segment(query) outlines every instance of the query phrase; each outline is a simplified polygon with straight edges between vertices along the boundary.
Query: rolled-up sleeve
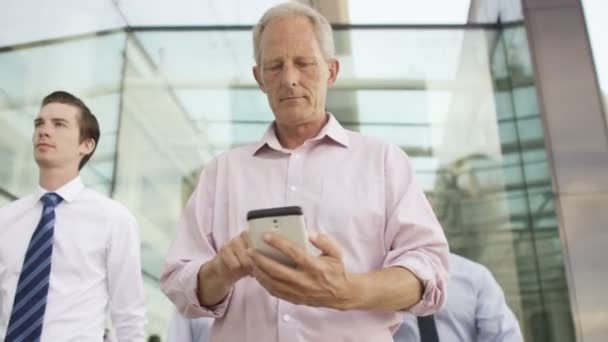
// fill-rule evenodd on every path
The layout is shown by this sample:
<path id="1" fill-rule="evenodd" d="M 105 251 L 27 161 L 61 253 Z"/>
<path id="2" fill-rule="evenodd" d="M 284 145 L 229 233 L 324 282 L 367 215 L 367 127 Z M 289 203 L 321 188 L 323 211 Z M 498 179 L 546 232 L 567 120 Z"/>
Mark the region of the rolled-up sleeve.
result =
<path id="1" fill-rule="evenodd" d="M 385 246 L 389 252 L 384 261 L 384 267 L 400 266 L 408 269 L 422 282 L 424 289 L 421 301 L 407 310 L 417 316 L 429 315 L 441 309 L 445 303 L 446 297 L 448 262 L 449 248 L 443 230 L 438 222 L 422 189 L 415 179 L 414 171 L 408 158 L 398 147 L 391 145 L 387 150 L 385 158 L 386 214 Z"/>
<path id="2" fill-rule="evenodd" d="M 200 267 L 215 257 L 218 252 L 211 233 L 213 221 L 216 172 L 217 166 L 215 158 L 203 170 L 196 188 L 187 203 L 183 213 L 177 225 L 175 238 L 166 257 L 160 281 L 161 289 L 175 305 L 180 313 L 188 318 L 205 317 L 220 317 L 224 315 L 232 294 L 232 291 L 219 303 L 213 307 L 207 308 L 200 305 L 197 294 L 198 288 L 198 275 Z"/>

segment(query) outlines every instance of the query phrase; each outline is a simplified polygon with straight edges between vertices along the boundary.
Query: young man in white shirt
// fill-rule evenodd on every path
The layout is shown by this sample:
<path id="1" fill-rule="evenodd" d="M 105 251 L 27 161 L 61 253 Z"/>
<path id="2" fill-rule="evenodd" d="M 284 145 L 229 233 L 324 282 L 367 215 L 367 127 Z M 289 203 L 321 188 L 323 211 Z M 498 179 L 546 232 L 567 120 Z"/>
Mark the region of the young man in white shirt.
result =
<path id="1" fill-rule="evenodd" d="M 7 342 L 18 341 L 102 341 L 107 314 L 108 310 L 119 341 L 144 341 L 145 305 L 140 263 L 140 243 L 137 224 L 130 212 L 122 205 L 85 187 L 78 174 L 94 152 L 100 135 L 99 126 L 95 117 L 81 100 L 69 93 L 58 91 L 48 95 L 42 102 L 40 111 L 34 121 L 33 146 L 34 157 L 39 168 L 39 188 L 35 193 L 24 197 L 0 209 L 0 338 Z"/>

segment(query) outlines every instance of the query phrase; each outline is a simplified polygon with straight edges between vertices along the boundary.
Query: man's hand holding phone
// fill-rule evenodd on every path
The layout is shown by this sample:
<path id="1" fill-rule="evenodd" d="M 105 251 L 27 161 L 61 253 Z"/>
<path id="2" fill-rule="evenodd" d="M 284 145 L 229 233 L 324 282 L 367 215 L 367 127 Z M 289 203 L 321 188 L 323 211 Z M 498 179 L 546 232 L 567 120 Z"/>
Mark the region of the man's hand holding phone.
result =
<path id="1" fill-rule="evenodd" d="M 292 259 L 295 264 L 295 268 L 287 266 L 253 249 L 249 250 L 253 267 L 253 275 L 260 284 L 272 295 L 295 304 L 346 310 L 355 307 L 358 296 L 354 280 L 345 269 L 340 249 L 337 243 L 327 235 L 319 234 L 310 237 L 310 242 L 323 253 L 319 256 L 311 255 L 294 243 L 280 234 L 268 233 L 265 237 L 266 243 Z"/>
<path id="2" fill-rule="evenodd" d="M 247 231 L 244 231 L 220 248 L 215 258 L 201 267 L 198 274 L 198 289 L 197 294 L 199 301 L 202 306 L 209 307 L 217 304 L 227 295 L 230 289 L 236 282 L 252 273 L 252 263 L 249 254 L 246 252 L 250 245 L 249 235 Z"/>
<path id="3" fill-rule="evenodd" d="M 210 307 L 221 301 L 236 282 L 250 274 L 273 296 L 297 304 L 346 310 L 354 307 L 359 291 L 352 276 L 346 271 L 339 245 L 326 234 L 315 234 L 309 238 L 306 232 L 301 208 L 295 207 L 280 208 L 265 209 L 248 214 L 249 228 L 220 248 L 216 257 L 210 262 L 204 265 L 199 273 L 199 301 L 203 306 Z M 320 256 L 310 255 L 308 246 L 309 242 L 322 252 Z"/>
<path id="4" fill-rule="evenodd" d="M 228 286 L 231 286 L 242 278 L 251 274 L 252 270 L 252 263 L 250 257 L 247 252 L 250 244 L 248 231 L 243 231 L 242 233 L 228 242 L 228 243 L 221 247 L 216 258 L 216 265 L 218 274 L 226 281 Z"/>
<path id="5" fill-rule="evenodd" d="M 252 211 L 248 215 L 249 228 L 252 248 L 248 250 L 253 269 L 252 274 L 260 284 L 272 295 L 295 304 L 343 309 L 352 308 L 357 297 L 354 282 L 345 269 L 339 245 L 326 234 L 316 234 L 309 238 L 307 232 L 301 207 L 282 207 Z M 319 257 L 309 253 L 309 242 L 323 253 Z"/>

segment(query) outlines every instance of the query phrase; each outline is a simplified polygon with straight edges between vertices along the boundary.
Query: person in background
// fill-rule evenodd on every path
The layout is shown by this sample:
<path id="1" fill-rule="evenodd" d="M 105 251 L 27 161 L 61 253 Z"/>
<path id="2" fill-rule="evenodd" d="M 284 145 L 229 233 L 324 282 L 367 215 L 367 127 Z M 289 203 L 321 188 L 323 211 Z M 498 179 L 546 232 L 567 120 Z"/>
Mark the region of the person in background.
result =
<path id="1" fill-rule="evenodd" d="M 207 342 L 209 337 L 210 328 L 213 322 L 213 319 L 208 317 L 189 319 L 183 316 L 176 311 L 175 312 L 169 324 L 167 338 L 167 342 Z"/>
<path id="2" fill-rule="evenodd" d="M 406 315 L 403 323 L 394 336 L 396 342 L 435 342 L 442 341 L 449 342 L 453 341 L 466 342 L 522 342 L 523 338 L 517 319 L 506 303 L 503 291 L 488 269 L 482 265 L 455 254 L 450 253 L 450 269 L 448 287 L 450 295 L 444 308 L 439 312 L 431 316 L 417 318 L 411 315 Z"/>
<path id="3" fill-rule="evenodd" d="M 70 93 L 58 91 L 50 94 L 43 99 L 39 113 L 34 120 L 33 145 L 34 157 L 39 169 L 39 186 L 35 192 L 15 201 L 0 209 L 0 338 L 7 342 L 20 341 L 102 341 L 108 309 L 118 341 L 144 341 L 145 304 L 140 262 L 140 243 L 137 224 L 133 216 L 124 206 L 84 186 L 79 174 L 97 147 L 100 131 L 97 119 L 82 101 Z"/>

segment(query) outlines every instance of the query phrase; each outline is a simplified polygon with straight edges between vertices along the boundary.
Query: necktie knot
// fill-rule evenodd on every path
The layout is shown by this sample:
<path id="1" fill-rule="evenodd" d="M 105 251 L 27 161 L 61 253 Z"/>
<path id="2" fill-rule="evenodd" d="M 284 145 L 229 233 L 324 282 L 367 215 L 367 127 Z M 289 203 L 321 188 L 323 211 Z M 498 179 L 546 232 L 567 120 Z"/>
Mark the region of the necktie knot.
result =
<path id="1" fill-rule="evenodd" d="M 41 197 L 41 201 L 42 201 L 45 208 L 46 208 L 50 207 L 54 209 L 62 200 L 62 197 L 56 193 L 52 192 L 48 192 L 50 193 L 46 193 Z"/>

